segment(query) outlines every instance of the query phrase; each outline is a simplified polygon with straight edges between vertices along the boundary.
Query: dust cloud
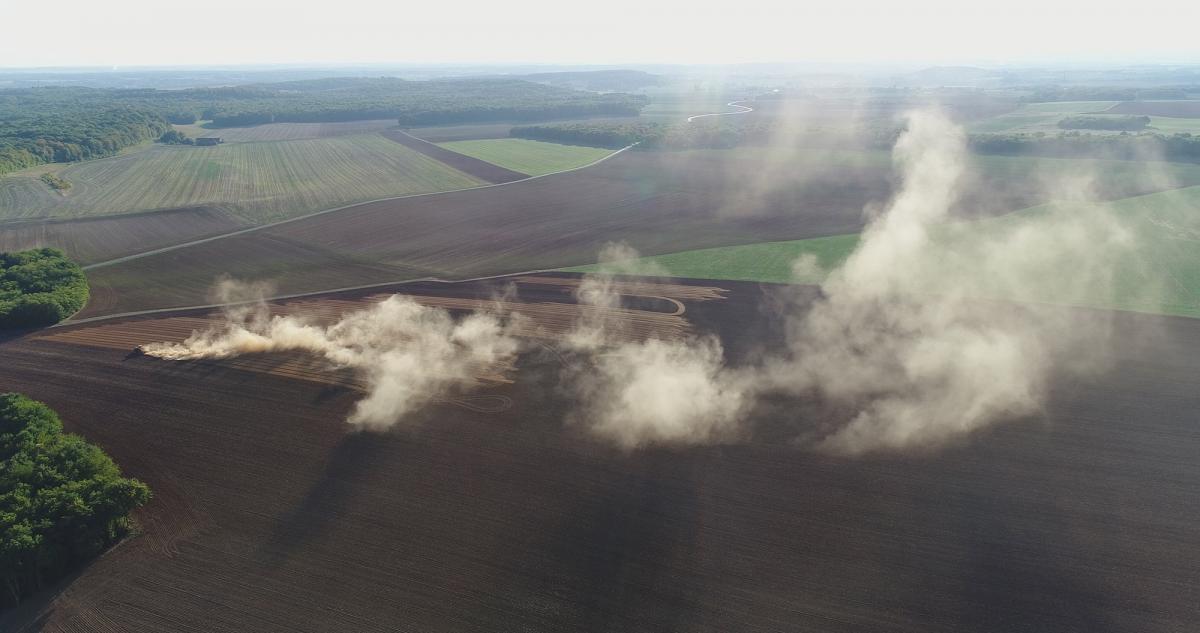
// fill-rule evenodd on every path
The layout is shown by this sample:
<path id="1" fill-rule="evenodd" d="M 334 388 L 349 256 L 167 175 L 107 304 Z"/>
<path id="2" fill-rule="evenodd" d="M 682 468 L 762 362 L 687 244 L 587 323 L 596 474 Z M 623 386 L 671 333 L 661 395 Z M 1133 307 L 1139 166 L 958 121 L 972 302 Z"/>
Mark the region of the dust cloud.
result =
<path id="1" fill-rule="evenodd" d="M 622 321 L 604 311 L 586 312 L 563 344 L 574 359 L 563 374 L 565 389 L 576 402 L 567 422 L 587 428 L 592 434 L 627 450 L 653 444 L 700 444 L 734 440 L 740 433 L 739 422 L 748 403 L 739 374 L 725 367 L 722 346 L 716 336 L 689 336 L 679 340 L 648 339 L 634 342 L 621 335 Z M 614 284 L 613 274 L 663 276 L 666 271 L 638 262 L 637 252 L 623 244 L 610 244 L 600 252 L 601 272 L 585 276 L 575 295 L 580 304 L 610 309 L 621 307 L 622 295 L 641 294 L 636 278 L 622 277 L 619 294 Z M 654 294 L 649 284 L 643 293 Z"/>
<path id="2" fill-rule="evenodd" d="M 1028 302 L 1072 303 L 1072 295 L 1093 296 L 1097 288 L 1112 288 L 1117 252 L 1133 247 L 1133 236 L 1097 205 L 1079 205 L 1030 217 L 1003 218 L 982 223 L 950 222 L 950 213 L 969 159 L 963 130 L 935 111 L 910 113 L 907 128 L 894 149 L 894 160 L 903 185 L 884 213 L 869 223 L 855 252 L 821 285 L 822 297 L 806 312 L 788 317 L 788 354 L 766 361 L 760 371 L 763 387 L 796 394 L 814 394 L 854 412 L 818 443 L 822 448 L 846 454 L 937 446 L 992 423 L 1037 413 L 1045 399 L 1051 370 L 1059 364 L 1083 371 L 1103 366 L 1108 330 L 1106 317 L 1030 304 L 988 301 L 988 296 Z"/>
<path id="3" fill-rule="evenodd" d="M 730 366 L 718 337 L 693 333 L 670 339 L 632 337 L 620 312 L 624 298 L 655 295 L 652 285 L 640 288 L 638 278 L 670 276 L 624 245 L 608 245 L 601 254 L 601 272 L 584 276 L 576 292 L 576 302 L 587 307 L 561 345 L 566 363 L 558 386 L 573 403 L 566 422 L 625 449 L 664 444 L 691 445 L 740 441 L 747 437 L 756 402 L 781 395 L 826 403 L 832 420 L 795 420 L 797 429 L 818 428 L 818 435 L 796 430 L 807 445 L 840 454 L 935 448 L 998 422 L 1036 414 L 1044 405 L 1052 371 L 1093 371 L 1104 367 L 1109 330 L 1105 311 L 1067 310 L 1046 305 L 1084 303 L 1116 288 L 1117 264 L 1137 240 L 1104 206 L 1088 202 L 1092 184 L 1084 177 L 1029 186 L 1051 186 L 1060 203 L 1040 211 L 965 223 L 952 217 L 970 162 L 965 132 L 936 111 L 910 113 L 892 156 L 900 184 L 895 196 L 868 222 L 857 247 L 844 263 L 827 274 L 815 301 L 797 299 L 780 313 L 787 344 L 740 366 Z M 478 369 L 512 360 L 520 350 L 510 317 L 478 313 L 459 319 L 399 296 L 325 326 L 294 317 L 271 316 L 262 300 L 263 288 L 226 283 L 223 304 L 249 292 L 258 298 L 226 309 L 226 322 L 179 343 L 145 346 L 146 353 L 164 358 L 221 358 L 254 352 L 305 350 L 321 355 L 335 366 L 354 368 L 368 383 L 368 392 L 350 415 L 351 424 L 379 430 L 395 424 L 407 413 L 447 391 L 470 388 Z M 798 279 L 823 274 L 813 257 L 793 263 Z"/>
<path id="4" fill-rule="evenodd" d="M 356 404 L 347 421 L 358 428 L 378 430 L 393 426 L 415 409 L 451 391 L 471 388 L 479 372 L 513 359 L 519 350 L 518 339 L 512 334 L 513 320 L 497 315 L 476 312 L 457 320 L 446 310 L 424 306 L 398 294 L 363 310 L 350 313 L 331 325 L 323 325 L 295 316 L 271 315 L 263 298 L 267 292 L 266 286 L 225 280 L 219 283 L 217 293 L 222 303 L 236 303 L 226 308 L 224 321 L 206 330 L 195 332 L 182 343 L 162 343 L 143 346 L 142 351 L 149 355 L 172 360 L 227 358 L 244 354 L 301 350 L 319 355 L 338 368 L 352 368 L 366 382 L 367 394 Z"/>
<path id="5" fill-rule="evenodd" d="M 598 435 L 626 448 L 659 443 L 711 443 L 744 438 L 754 403 L 765 396 L 781 395 L 820 400 L 836 419 L 795 421 L 797 429 L 818 427 L 817 440 L 798 430 L 817 449 L 851 456 L 875 451 L 935 448 L 994 423 L 1036 414 L 1044 404 L 1052 370 L 1091 372 L 1105 367 L 1110 328 L 1106 312 L 1067 310 L 1046 305 L 1084 303 L 1114 289 L 1120 255 L 1135 247 L 1135 237 L 1101 205 L 1088 203 L 1092 182 L 1078 174 L 1067 181 L 1029 184 L 1051 186 L 1056 199 L 1070 202 L 1033 213 L 973 222 L 956 221 L 952 215 L 971 162 L 963 130 L 936 111 L 912 112 L 892 154 L 901 185 L 891 201 L 869 222 L 856 249 L 842 265 L 826 275 L 818 300 L 798 299 L 782 311 L 787 346 L 740 368 L 726 365 L 720 342 L 711 336 L 692 336 L 680 341 L 616 342 L 610 323 L 580 323 L 572 344 L 591 353 L 566 378 L 579 404 L 574 417 Z M 580 303 L 619 305 L 611 273 L 668 276 L 623 247 L 610 247 L 602 256 L 604 273 L 588 277 L 577 294 Z M 799 280 L 822 274 L 812 256 L 793 262 Z"/>

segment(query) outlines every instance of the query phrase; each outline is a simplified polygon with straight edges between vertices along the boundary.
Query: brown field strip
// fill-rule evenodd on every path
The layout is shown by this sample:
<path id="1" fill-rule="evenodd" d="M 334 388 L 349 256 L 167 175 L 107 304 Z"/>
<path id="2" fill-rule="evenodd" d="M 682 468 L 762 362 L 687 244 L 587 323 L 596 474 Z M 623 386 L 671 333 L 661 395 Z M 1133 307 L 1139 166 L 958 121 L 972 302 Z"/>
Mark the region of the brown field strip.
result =
<path id="1" fill-rule="evenodd" d="M 385 137 L 467 174 L 494 184 L 517 181 L 529 178 L 529 175 L 509 169 L 469 156 L 452 151 L 397 129 L 380 132 Z"/>

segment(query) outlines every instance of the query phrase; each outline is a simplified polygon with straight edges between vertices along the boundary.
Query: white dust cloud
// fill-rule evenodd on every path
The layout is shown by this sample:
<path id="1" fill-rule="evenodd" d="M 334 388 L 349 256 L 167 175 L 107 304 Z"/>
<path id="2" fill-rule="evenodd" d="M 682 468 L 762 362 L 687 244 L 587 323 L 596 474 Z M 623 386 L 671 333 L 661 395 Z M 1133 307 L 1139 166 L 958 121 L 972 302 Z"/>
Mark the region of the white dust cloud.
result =
<path id="1" fill-rule="evenodd" d="M 716 336 L 688 336 L 680 340 L 649 339 L 636 342 L 623 334 L 624 321 L 603 309 L 585 313 L 565 342 L 566 349 L 576 353 L 574 362 L 564 373 L 568 393 L 577 400 L 569 421 L 585 426 L 593 434 L 626 449 L 655 444 L 699 444 L 733 440 L 740 432 L 739 423 L 747 403 L 738 375 L 725 367 L 722 346 Z M 586 276 L 575 294 L 581 305 L 612 309 L 622 307 L 621 295 L 654 295 L 652 283 L 641 287 L 635 278 L 622 278 L 618 288 L 612 274 L 660 275 L 666 272 L 635 263 L 639 254 L 625 244 L 609 244 L 600 255 L 603 272 Z"/>
<path id="2" fill-rule="evenodd" d="M 729 367 L 720 341 L 713 335 L 686 334 L 672 339 L 637 337 L 623 308 L 623 298 L 654 297 L 656 290 L 637 276 L 667 276 L 666 271 L 649 267 L 626 245 L 608 245 L 601 254 L 602 272 L 584 277 L 575 298 L 585 308 L 561 346 L 566 362 L 560 389 L 574 400 L 566 421 L 624 449 L 656 445 L 693 445 L 738 441 L 749 436 L 749 420 L 759 399 L 782 395 L 819 403 L 829 419 L 795 419 L 796 435 L 820 449 L 845 454 L 935 448 L 993 423 L 1036 414 L 1045 402 L 1052 372 L 1091 371 L 1103 366 L 1109 333 L 1106 313 L 1048 307 L 1044 303 L 1085 304 L 1114 291 L 1118 261 L 1135 246 L 1133 236 L 1101 205 L 1087 204 L 1087 179 L 1048 184 L 1057 199 L 1075 203 L 1049 206 L 1044 211 L 971 222 L 951 218 L 970 162 L 963 130 L 935 111 L 912 113 L 892 156 L 902 184 L 890 204 L 870 221 L 852 255 L 826 277 L 816 301 L 797 300 L 782 312 L 786 344 L 744 366 Z M 261 300 L 227 309 L 227 322 L 179 343 L 147 346 L 145 352 L 165 358 L 220 358 L 255 352 L 305 350 L 323 356 L 334 365 L 358 370 L 369 386 L 349 420 L 363 428 L 385 428 L 446 391 L 469 388 L 480 369 L 513 360 L 519 349 L 510 318 L 477 313 L 460 319 L 396 296 L 326 327 L 294 317 L 270 316 Z M 814 256 L 793 263 L 797 279 L 823 275 Z"/>
<path id="3" fill-rule="evenodd" d="M 520 346 L 512 331 L 512 320 L 478 312 L 457 320 L 446 310 L 424 306 L 398 294 L 363 310 L 350 313 L 331 325 L 321 325 L 296 316 L 271 316 L 263 299 L 263 286 L 249 286 L 228 280 L 220 283 L 219 294 L 227 301 L 246 300 L 248 293 L 257 299 L 225 309 L 225 321 L 205 331 L 195 332 L 181 344 L 163 343 L 143 346 L 144 353 L 166 359 L 226 358 L 251 353 L 301 350 L 319 355 L 336 367 L 356 369 L 366 382 L 367 392 L 347 419 L 353 425 L 366 429 L 383 429 L 392 426 L 415 409 L 448 392 L 472 387 L 477 374 L 514 358 Z"/>
<path id="4" fill-rule="evenodd" d="M 1045 402 L 1052 371 L 1090 371 L 1103 367 L 1109 334 L 1106 314 L 1054 308 L 1041 303 L 1084 304 L 1114 290 L 1119 256 L 1134 247 L 1132 234 L 1100 205 L 1086 204 L 1089 183 L 1076 175 L 1068 183 L 1030 183 L 1034 187 L 1051 185 L 1053 197 L 1076 204 L 1052 206 L 1043 212 L 965 223 L 951 217 L 970 164 L 964 131 L 937 112 L 909 114 L 907 128 L 895 147 L 893 159 L 902 184 L 891 202 L 869 222 L 854 253 L 826 278 L 817 301 L 798 300 L 783 311 L 787 345 L 745 367 L 727 367 L 719 340 L 707 335 L 632 343 L 611 335 L 619 325 L 599 320 L 581 322 L 570 343 L 590 353 L 566 378 L 579 403 L 574 416 L 595 433 L 626 448 L 650 444 L 723 442 L 745 437 L 754 403 L 763 396 L 782 395 L 819 400 L 831 419 L 795 420 L 797 433 L 823 450 L 853 455 L 876 451 L 935 448 L 993 423 L 1038 413 Z M 647 268 L 628 247 L 611 247 L 601 257 L 606 273 L 588 277 L 577 293 L 580 303 L 604 306 L 621 305 L 611 273 L 667 276 L 666 271 Z M 798 280 L 823 276 L 814 256 L 793 262 Z"/>
<path id="5" fill-rule="evenodd" d="M 815 394 L 855 412 L 820 443 L 826 449 L 852 454 L 880 450 L 935 446 L 996 421 L 1028 415 L 1038 411 L 1044 401 L 1050 373 L 1060 359 L 1076 361 L 1077 368 L 1093 367 L 1106 342 L 1105 319 L 1059 309 L 986 301 L 980 297 L 1071 302 L 1071 293 L 1090 294 L 1113 285 L 1115 253 L 1131 246 L 1132 236 L 1096 207 L 1072 207 L 1069 212 L 985 221 L 994 224 L 952 222 L 949 216 L 968 158 L 964 132 L 938 113 L 920 112 L 909 115 L 907 130 L 895 146 L 894 158 L 903 186 L 885 212 L 868 225 L 856 250 L 822 285 L 822 297 L 805 314 L 792 316 L 788 325 L 789 353 L 764 363 L 763 381 L 773 389 L 800 394 Z"/>

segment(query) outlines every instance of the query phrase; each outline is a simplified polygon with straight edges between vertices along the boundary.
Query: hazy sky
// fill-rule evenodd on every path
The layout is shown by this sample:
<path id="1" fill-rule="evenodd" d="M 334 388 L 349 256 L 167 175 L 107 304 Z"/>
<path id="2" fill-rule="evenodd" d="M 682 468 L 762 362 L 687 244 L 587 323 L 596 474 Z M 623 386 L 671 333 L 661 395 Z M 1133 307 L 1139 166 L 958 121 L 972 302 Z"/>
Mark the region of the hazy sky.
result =
<path id="1" fill-rule="evenodd" d="M 478 1 L 346 0 L 310 4 L 301 0 L 207 0 L 197 3 L 150 0 L 67 0 L 48 5 L 22 0 L 0 0 L 0 65 L 9 67 L 344 62 L 730 63 L 760 61 L 966 63 L 1064 60 L 1093 62 L 1200 61 L 1200 0 L 1008 0 L 984 3 L 961 0 L 734 1 L 716 2 L 601 0 L 592 3 L 557 0 Z"/>

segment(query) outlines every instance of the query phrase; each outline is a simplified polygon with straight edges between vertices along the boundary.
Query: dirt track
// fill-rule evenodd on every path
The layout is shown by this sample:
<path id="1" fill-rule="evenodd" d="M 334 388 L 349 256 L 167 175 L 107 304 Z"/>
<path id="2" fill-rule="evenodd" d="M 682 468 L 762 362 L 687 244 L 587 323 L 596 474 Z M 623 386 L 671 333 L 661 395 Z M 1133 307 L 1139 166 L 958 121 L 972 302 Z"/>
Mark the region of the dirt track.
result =
<path id="1" fill-rule="evenodd" d="M 244 223 L 221 209 L 212 207 L 198 207 L 133 214 L 74 219 L 33 220 L 0 223 L 0 251 L 14 251 L 43 246 L 54 246 L 63 249 L 84 265 L 125 255 L 132 251 L 145 250 L 232 231 L 243 227 Z"/>
<path id="2" fill-rule="evenodd" d="M 755 441 L 739 446 L 620 453 L 594 443 L 562 422 L 567 406 L 555 388 L 558 360 L 536 350 L 520 358 L 515 382 L 472 394 L 511 400 L 511 408 L 432 405 L 405 429 L 388 434 L 351 434 L 342 421 L 355 396 L 351 390 L 208 363 L 171 363 L 100 348 L 28 338 L 0 343 L 0 388 L 21 390 L 58 408 L 70 428 L 103 445 L 129 473 L 148 480 L 157 496 L 140 516 L 146 531 L 92 564 L 62 592 L 0 618 L 4 631 L 329 631 L 779 631 L 918 633 L 1044 631 L 1185 631 L 1200 620 L 1200 477 L 1195 412 L 1200 409 L 1200 321 L 1118 315 L 1115 371 L 1094 378 L 1055 382 L 1046 416 L 997 427 L 938 454 L 843 460 L 812 454 L 778 439 L 816 420 L 812 403 L 781 403 L 763 408 Z M 685 300 L 688 316 L 700 329 L 718 328 L 735 358 L 778 339 L 762 315 L 756 285 L 721 283 L 732 290 L 727 300 Z"/>

